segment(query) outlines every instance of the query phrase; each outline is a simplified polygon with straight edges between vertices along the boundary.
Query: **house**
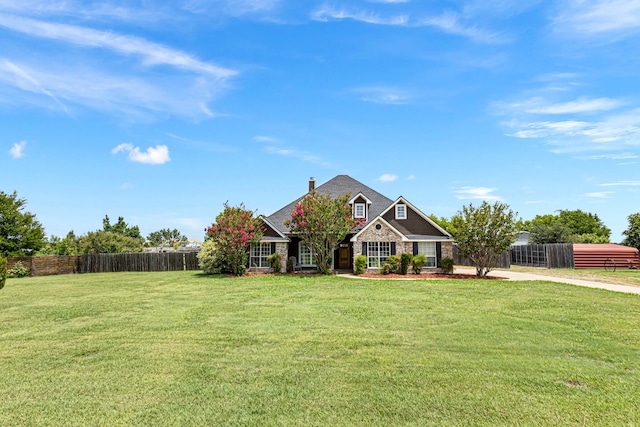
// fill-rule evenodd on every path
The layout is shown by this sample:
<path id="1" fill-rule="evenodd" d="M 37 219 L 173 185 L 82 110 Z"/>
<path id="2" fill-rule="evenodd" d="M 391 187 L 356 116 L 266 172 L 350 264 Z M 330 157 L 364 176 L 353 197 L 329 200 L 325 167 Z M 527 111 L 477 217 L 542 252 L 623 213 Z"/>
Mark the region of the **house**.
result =
<path id="1" fill-rule="evenodd" d="M 422 271 L 425 273 L 437 271 L 441 257 L 453 257 L 453 237 L 403 197 L 392 200 L 347 175 L 339 175 L 316 188 L 314 178 L 309 179 L 309 192 L 314 191 L 320 194 L 326 194 L 336 197 L 349 194 L 352 211 L 355 218 L 361 218 L 365 220 L 364 224 L 356 228 L 340 243 L 333 256 L 333 270 L 355 270 L 354 258 L 360 255 L 366 255 L 368 260 L 367 272 L 376 272 L 388 256 L 405 253 L 426 255 L 427 262 Z M 265 225 L 264 236 L 259 244 L 251 245 L 249 268 L 266 271 L 269 267 L 267 257 L 273 253 L 280 253 L 282 257 L 283 270 L 289 257 L 295 257 L 298 265 L 304 269 L 311 269 L 315 266 L 312 254 L 308 246 L 285 226 L 285 220 L 289 219 L 292 211 L 302 196 L 272 214 L 262 218 Z"/>

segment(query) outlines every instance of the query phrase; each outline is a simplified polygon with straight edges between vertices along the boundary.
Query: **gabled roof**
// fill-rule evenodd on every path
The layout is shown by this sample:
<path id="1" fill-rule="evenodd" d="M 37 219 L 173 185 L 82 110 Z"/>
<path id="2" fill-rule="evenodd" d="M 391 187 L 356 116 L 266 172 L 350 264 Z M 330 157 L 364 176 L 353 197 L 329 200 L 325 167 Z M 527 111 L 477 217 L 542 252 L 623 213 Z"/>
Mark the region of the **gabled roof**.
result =
<path id="1" fill-rule="evenodd" d="M 347 175 L 338 175 L 315 189 L 316 193 L 329 195 L 333 197 L 338 197 L 349 193 L 353 196 L 361 194 L 372 203 L 369 208 L 369 219 L 376 218 L 394 202 L 388 198 L 367 186 Z M 284 225 L 284 221 L 290 218 L 291 213 L 295 206 L 304 196 L 303 195 L 274 213 L 266 217 L 268 221 L 280 234 L 285 235 L 289 233 L 289 229 Z"/>
<path id="2" fill-rule="evenodd" d="M 441 237 L 448 240 L 453 239 L 452 235 L 440 226 L 428 216 L 426 215 L 411 203 L 402 196 L 400 196 L 397 200 L 393 202 L 390 206 L 381 213 L 381 215 L 384 215 L 396 205 L 400 203 L 407 205 L 411 210 L 417 214 L 424 220 L 430 224 L 444 236 Z M 427 240 L 435 238 L 437 239 L 439 237 L 433 236 L 406 235 L 406 237 L 412 240 L 419 240 L 424 237 Z"/>

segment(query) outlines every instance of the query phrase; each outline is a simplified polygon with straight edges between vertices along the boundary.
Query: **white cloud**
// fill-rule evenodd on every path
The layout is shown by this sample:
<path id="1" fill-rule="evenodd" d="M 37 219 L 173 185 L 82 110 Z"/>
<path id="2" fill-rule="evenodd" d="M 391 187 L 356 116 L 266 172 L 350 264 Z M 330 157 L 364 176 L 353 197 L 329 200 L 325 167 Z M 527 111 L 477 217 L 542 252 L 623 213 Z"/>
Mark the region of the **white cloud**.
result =
<path id="1" fill-rule="evenodd" d="M 271 143 L 278 142 L 278 141 L 276 138 L 268 136 L 258 135 L 259 136 L 254 136 L 252 139 L 257 142 L 267 142 Z"/>
<path id="2" fill-rule="evenodd" d="M 24 156 L 24 149 L 26 148 L 27 142 L 25 141 L 19 141 L 21 142 L 14 143 L 9 151 L 10 155 L 15 159 L 20 158 Z"/>
<path id="3" fill-rule="evenodd" d="M 616 187 L 620 186 L 633 187 L 640 187 L 640 181 L 627 180 L 623 180 L 623 181 L 614 182 L 610 183 L 600 184 L 600 186 L 607 187 Z"/>
<path id="4" fill-rule="evenodd" d="M 552 115 L 589 113 L 612 110 L 618 108 L 623 105 L 622 101 L 609 98 L 601 98 L 591 99 L 582 97 L 572 101 L 564 102 L 550 102 L 541 97 L 535 97 L 524 101 L 497 105 L 499 109 L 516 112 L 520 114 L 525 113 L 529 114 Z"/>
<path id="5" fill-rule="evenodd" d="M 133 162 L 148 164 L 163 164 L 170 161 L 169 150 L 166 145 L 158 145 L 155 147 L 150 147 L 144 152 L 141 151 L 139 147 L 134 147 L 132 144 L 124 143 L 119 145 L 112 150 L 112 154 L 116 154 L 120 152 L 128 152 L 128 159 Z"/>
<path id="6" fill-rule="evenodd" d="M 3 103 L 23 103 L 60 111 L 73 116 L 78 106 L 117 114 L 128 119 L 177 116 L 199 119 L 219 116 L 208 105 L 217 95 L 228 89 L 227 81 L 237 75 L 238 71 L 201 60 L 188 52 L 135 36 L 73 25 L 50 22 L 0 13 L 0 27 L 17 33 L 48 42 L 41 51 L 31 48 L 18 58 L 0 57 L 0 93 L 10 94 L 3 99 Z M 59 13 L 66 16 L 81 12 L 70 9 L 83 7 L 71 2 L 60 6 Z M 45 14 L 55 13 L 43 3 L 32 2 L 34 14 L 39 14 L 41 4 Z M 163 73 L 157 73 L 153 68 L 163 67 Z"/>
<path id="7" fill-rule="evenodd" d="M 480 43 L 499 43 L 505 41 L 499 33 L 483 30 L 476 27 L 467 25 L 463 23 L 460 17 L 457 13 L 450 12 L 434 17 L 424 18 L 418 22 L 418 26 L 429 26 L 437 28 L 446 33 L 465 37 Z"/>
<path id="8" fill-rule="evenodd" d="M 349 19 L 374 25 L 417 27 L 433 27 L 443 32 L 468 38 L 475 42 L 486 43 L 504 42 L 502 36 L 498 33 L 482 30 L 473 25 L 468 25 L 464 22 L 460 15 L 454 12 L 449 12 L 439 15 L 426 17 L 414 18 L 407 14 L 402 14 L 386 16 L 370 11 L 340 8 L 324 5 L 314 11 L 311 15 L 311 19 L 316 21 L 327 22 L 333 20 L 340 20 Z"/>
<path id="9" fill-rule="evenodd" d="M 364 87 L 355 89 L 354 92 L 362 94 L 361 101 L 389 105 L 401 105 L 409 103 L 410 98 L 404 90 L 396 88 L 383 86 L 373 86 L 371 87 Z"/>
<path id="10" fill-rule="evenodd" d="M 497 195 L 493 194 L 496 190 L 495 188 L 479 187 L 475 187 L 465 186 L 455 191 L 456 193 L 456 197 L 460 200 L 474 200 L 497 201 L 502 201 L 503 199 Z"/>
<path id="11" fill-rule="evenodd" d="M 587 156 L 580 156 L 576 158 L 584 160 L 623 160 L 636 159 L 640 158 L 640 155 L 637 155 L 629 153 L 624 153 L 622 154 L 607 154 Z"/>
<path id="12" fill-rule="evenodd" d="M 589 192 L 591 193 L 586 193 L 585 196 L 591 198 L 607 198 L 612 195 L 616 193 L 614 192 Z"/>
<path id="13" fill-rule="evenodd" d="M 416 178 L 414 174 L 410 174 L 407 178 L 407 180 L 414 180 Z"/>
<path id="14" fill-rule="evenodd" d="M 307 152 L 284 148 L 280 148 L 272 146 L 268 146 L 264 148 L 267 153 L 279 155 L 287 157 L 292 157 L 303 161 L 321 166 L 328 169 L 335 169 L 335 166 L 330 162 L 325 160 L 321 157 Z"/>
<path id="15" fill-rule="evenodd" d="M 141 58 L 143 64 L 150 66 L 156 66 L 160 65 L 171 66 L 183 70 L 212 76 L 218 78 L 230 78 L 238 73 L 233 70 L 220 67 L 201 61 L 184 52 L 174 49 L 136 37 L 71 25 L 47 22 L 14 16 L 0 15 L 0 25 L 8 29 L 35 37 L 50 39 L 66 42 L 77 46 L 81 46 L 107 49 L 120 54 L 137 56 Z"/>
<path id="16" fill-rule="evenodd" d="M 398 176 L 394 174 L 391 174 L 387 173 L 382 175 L 376 180 L 383 182 L 392 182 L 397 180 Z"/>
<path id="17" fill-rule="evenodd" d="M 408 24 L 408 16 L 404 15 L 401 15 L 389 17 L 383 17 L 375 13 L 361 10 L 357 11 L 342 9 L 337 9 L 329 6 L 325 6 L 318 9 L 312 13 L 311 18 L 317 21 L 326 22 L 332 20 L 336 20 L 349 19 L 370 24 L 396 26 L 403 26 Z"/>
<path id="18" fill-rule="evenodd" d="M 640 0 L 567 0 L 562 3 L 563 9 L 554 20 L 554 24 L 558 32 L 570 33 L 576 37 L 582 37 L 589 34 L 595 35 L 606 34 L 621 34 L 635 32 L 640 29 Z"/>

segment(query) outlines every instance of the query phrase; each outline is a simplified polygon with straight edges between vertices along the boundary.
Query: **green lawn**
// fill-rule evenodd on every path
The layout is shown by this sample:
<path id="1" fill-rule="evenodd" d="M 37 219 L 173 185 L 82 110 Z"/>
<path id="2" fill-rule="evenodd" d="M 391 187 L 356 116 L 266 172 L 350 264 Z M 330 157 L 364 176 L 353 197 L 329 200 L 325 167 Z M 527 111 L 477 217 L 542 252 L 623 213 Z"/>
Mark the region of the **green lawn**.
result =
<path id="1" fill-rule="evenodd" d="M 479 280 L 377 281 L 334 277 L 264 276 L 244 278 L 207 277 L 196 272 L 168 273 L 118 273 L 11 279 L 0 293 L 0 426 L 172 425 L 339 426 L 351 425 L 518 426 L 636 426 L 640 424 L 640 296 L 545 282 L 516 282 Z"/>

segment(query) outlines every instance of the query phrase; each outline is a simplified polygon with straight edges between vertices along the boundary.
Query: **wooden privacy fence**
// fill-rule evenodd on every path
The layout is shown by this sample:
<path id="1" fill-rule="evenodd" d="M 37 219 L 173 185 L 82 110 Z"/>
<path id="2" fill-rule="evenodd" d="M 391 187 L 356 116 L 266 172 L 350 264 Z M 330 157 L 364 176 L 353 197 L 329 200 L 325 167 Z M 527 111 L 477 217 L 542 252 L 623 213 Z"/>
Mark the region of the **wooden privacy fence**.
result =
<path id="1" fill-rule="evenodd" d="M 453 247 L 453 257 L 455 265 L 464 266 L 475 266 L 471 260 L 467 258 L 460 255 L 458 246 L 454 244 Z M 500 255 L 495 266 L 492 266 L 492 268 L 499 268 L 510 269 L 510 254 L 508 250 Z"/>
<path id="2" fill-rule="evenodd" d="M 572 244 L 531 244 L 527 245 L 515 245 L 510 248 L 511 258 L 511 264 L 525 266 L 540 267 L 552 269 L 572 269 L 575 267 L 574 260 L 574 252 Z"/>
<path id="3" fill-rule="evenodd" d="M 199 266 L 197 258 L 197 252 L 168 252 L 166 253 L 130 253 L 108 254 L 88 254 L 82 255 L 81 268 L 80 273 L 86 273 L 111 272 L 152 272 L 169 271 L 198 270 Z"/>

